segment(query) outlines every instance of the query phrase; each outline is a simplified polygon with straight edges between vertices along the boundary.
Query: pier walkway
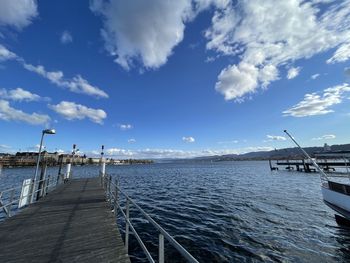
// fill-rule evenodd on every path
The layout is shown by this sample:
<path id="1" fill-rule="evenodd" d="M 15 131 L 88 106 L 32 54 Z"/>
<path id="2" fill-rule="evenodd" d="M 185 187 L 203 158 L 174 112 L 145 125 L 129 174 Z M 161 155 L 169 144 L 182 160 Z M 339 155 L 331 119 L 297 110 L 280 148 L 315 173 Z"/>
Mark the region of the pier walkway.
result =
<path id="1" fill-rule="evenodd" d="M 39 201 L 26 208 L 15 216 L 8 219 L 0 224 L 0 262 L 118 262 L 122 263 L 130 261 L 121 238 L 114 216 L 105 200 L 105 195 L 98 178 L 72 180 L 60 186 Z"/>

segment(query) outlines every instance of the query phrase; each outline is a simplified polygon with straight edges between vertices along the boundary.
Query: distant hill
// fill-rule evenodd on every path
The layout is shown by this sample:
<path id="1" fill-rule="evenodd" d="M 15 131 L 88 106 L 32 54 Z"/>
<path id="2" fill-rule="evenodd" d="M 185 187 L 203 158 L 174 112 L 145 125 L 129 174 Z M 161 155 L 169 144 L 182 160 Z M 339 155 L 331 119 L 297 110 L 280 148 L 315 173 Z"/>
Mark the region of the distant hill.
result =
<path id="1" fill-rule="evenodd" d="M 294 148 L 275 149 L 277 150 L 267 151 L 251 152 L 239 155 L 235 154 L 216 156 L 199 157 L 191 159 L 193 161 L 212 161 L 216 162 L 221 161 L 244 160 L 257 160 L 280 159 L 299 159 L 304 157 L 301 152 L 299 148 L 293 147 Z M 328 150 L 335 151 L 350 151 L 350 144 L 343 144 L 341 145 L 335 145 L 329 146 Z M 324 152 L 324 147 L 305 147 L 304 149 L 308 154 L 312 156 L 316 153 Z"/>

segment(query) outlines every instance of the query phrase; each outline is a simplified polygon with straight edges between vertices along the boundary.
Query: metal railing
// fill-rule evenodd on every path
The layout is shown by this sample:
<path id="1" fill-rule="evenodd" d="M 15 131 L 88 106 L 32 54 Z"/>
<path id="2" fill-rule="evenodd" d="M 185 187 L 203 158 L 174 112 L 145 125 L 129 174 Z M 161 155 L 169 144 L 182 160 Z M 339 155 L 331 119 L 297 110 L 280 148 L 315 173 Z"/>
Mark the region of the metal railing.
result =
<path id="1" fill-rule="evenodd" d="M 34 200 L 38 200 L 40 198 L 44 196 L 59 184 L 63 180 L 59 179 L 63 176 L 61 175 L 54 177 L 49 175 L 46 179 L 35 182 L 42 186 L 37 188 L 35 191 L 32 191 L 33 187 L 33 179 L 25 180 L 21 186 L 10 188 L 0 191 L 0 214 L 3 212 L 7 218 L 11 217 L 14 209 L 19 209 L 25 206 L 29 203 L 33 195 L 37 195 L 38 198 L 34 198 Z M 23 189 L 28 188 L 28 193 L 24 194 Z M 20 203 L 25 200 L 29 200 L 24 205 Z"/>
<path id="2" fill-rule="evenodd" d="M 116 178 L 114 183 L 110 175 L 104 175 L 100 174 L 101 183 L 105 190 L 107 199 L 110 203 L 114 210 L 115 215 L 117 215 L 118 208 L 121 213 L 125 221 L 125 242 L 124 242 L 126 251 L 128 254 L 129 246 L 129 242 L 130 228 L 133 233 L 135 237 L 149 261 L 150 262 L 154 263 L 155 261 L 134 227 L 131 221 L 130 214 L 130 208 L 132 204 L 147 220 L 156 229 L 159 234 L 158 257 L 158 263 L 164 263 L 164 241 L 166 239 L 188 262 L 195 263 L 199 262 L 183 247 L 167 232 L 156 222 L 138 205 L 125 193 L 120 189 Z M 120 201 L 120 197 L 119 193 L 125 197 L 125 212 L 122 206 L 121 208 Z"/>

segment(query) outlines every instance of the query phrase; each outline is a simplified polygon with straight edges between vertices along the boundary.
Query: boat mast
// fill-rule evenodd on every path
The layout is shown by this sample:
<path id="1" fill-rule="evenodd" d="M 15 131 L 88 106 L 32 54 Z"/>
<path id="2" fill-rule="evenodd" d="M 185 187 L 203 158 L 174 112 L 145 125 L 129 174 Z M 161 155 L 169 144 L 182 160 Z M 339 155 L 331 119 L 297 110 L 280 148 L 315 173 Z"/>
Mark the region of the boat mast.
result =
<path id="1" fill-rule="evenodd" d="M 284 131 L 288 136 L 297 146 L 303 153 L 307 159 L 309 159 L 313 164 L 315 168 L 319 171 L 321 175 L 321 179 L 326 179 L 328 182 L 328 178 L 326 174 L 319 166 L 309 155 L 296 141 L 293 136 L 291 136 L 287 130 L 284 130 Z"/>

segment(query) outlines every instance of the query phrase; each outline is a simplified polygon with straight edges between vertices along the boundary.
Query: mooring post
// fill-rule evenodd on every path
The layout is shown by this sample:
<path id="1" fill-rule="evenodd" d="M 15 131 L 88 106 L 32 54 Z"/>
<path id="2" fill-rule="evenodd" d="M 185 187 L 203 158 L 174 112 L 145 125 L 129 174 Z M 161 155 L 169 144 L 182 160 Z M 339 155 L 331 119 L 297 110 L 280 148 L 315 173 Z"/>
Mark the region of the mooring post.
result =
<path id="1" fill-rule="evenodd" d="M 306 172 L 306 168 L 305 161 L 306 160 L 302 159 L 302 163 L 304 168 L 304 172 Z"/>
<path id="2" fill-rule="evenodd" d="M 310 167 L 311 166 L 307 163 L 305 164 L 306 166 L 306 171 L 304 172 L 309 173 L 311 172 Z"/>
<path id="3" fill-rule="evenodd" d="M 347 174 L 349 174 L 349 171 L 347 159 L 344 157 L 343 156 L 344 162 L 344 163 L 346 170 Z"/>

